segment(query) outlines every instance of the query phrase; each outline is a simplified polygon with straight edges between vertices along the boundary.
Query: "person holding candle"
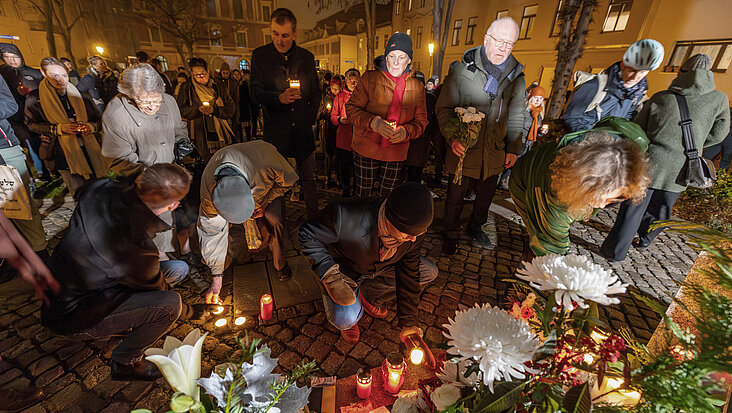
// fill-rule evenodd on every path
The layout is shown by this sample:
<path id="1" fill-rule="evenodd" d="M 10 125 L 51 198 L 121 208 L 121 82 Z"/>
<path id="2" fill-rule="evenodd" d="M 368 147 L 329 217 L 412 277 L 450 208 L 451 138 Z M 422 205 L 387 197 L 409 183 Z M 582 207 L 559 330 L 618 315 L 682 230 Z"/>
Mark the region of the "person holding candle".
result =
<path id="1" fill-rule="evenodd" d="M 249 142 L 231 145 L 216 152 L 204 170 L 201 185 L 198 231 L 203 261 L 211 269 L 212 283 L 206 294 L 206 303 L 217 303 L 222 285 L 222 275 L 225 268 L 228 245 L 229 224 L 242 224 L 251 218 L 264 218 L 272 235 L 270 247 L 273 257 L 273 264 L 279 281 L 287 281 L 292 274 L 284 253 L 284 244 L 286 233 L 284 225 L 284 194 L 289 191 L 298 179 L 297 174 L 287 161 L 274 146 L 262 140 L 254 140 Z"/>
<path id="2" fill-rule="evenodd" d="M 50 303 L 42 307 L 41 316 L 42 324 L 57 333 L 68 335 L 81 340 L 99 340 L 114 336 L 124 336 L 123 340 L 112 352 L 111 376 L 116 380 L 155 380 L 162 376 L 153 364 L 142 360 L 144 350 L 155 342 L 179 319 L 203 319 L 212 308 L 204 304 L 189 305 L 182 302 L 179 294 L 173 291 L 160 267 L 157 248 L 152 239 L 153 235 L 170 227 L 159 217 L 163 212 L 174 210 L 188 191 L 191 177 L 185 169 L 175 164 L 161 163 L 152 165 L 139 175 L 132 186 L 109 179 L 98 180 L 80 192 L 78 204 L 70 220 L 68 231 L 62 239 L 52 255 L 50 269 L 61 286 L 60 294 L 50 294 Z"/>
<path id="3" fill-rule="evenodd" d="M 314 218 L 318 212 L 316 185 L 315 141 L 312 128 L 316 121 L 321 99 L 321 91 L 313 54 L 294 43 L 297 37 L 296 18 L 290 10 L 278 7 L 271 15 L 270 31 L 272 42 L 253 50 L 251 62 L 251 89 L 254 100 L 262 106 L 264 122 L 264 140 L 275 146 L 282 156 L 295 159 L 304 194 L 308 218 Z"/>
<path id="4" fill-rule="evenodd" d="M 326 315 L 331 323 L 340 330 L 343 338 L 350 343 L 357 343 L 360 333 L 357 324 L 364 311 L 376 318 L 386 318 L 388 305 L 396 301 L 398 321 L 402 328 L 401 336 L 405 338 L 412 334 L 422 334 L 417 325 L 417 311 L 420 289 L 436 278 L 438 270 L 434 263 L 421 255 L 422 243 L 426 232 L 433 219 L 433 200 L 431 192 L 425 187 L 412 181 L 396 187 L 386 198 L 369 199 L 353 198 L 334 201 L 325 208 L 318 219 L 305 222 L 300 229 L 299 236 L 302 252 L 312 263 L 312 268 L 320 278 L 326 293 L 323 297 Z"/>
<path id="5" fill-rule="evenodd" d="M 389 38 L 383 55 L 376 58 L 374 62 L 377 69 L 365 72 L 346 105 L 347 117 L 353 125 L 353 135 L 352 146 L 356 179 L 355 196 L 367 198 L 372 195 L 375 181 L 379 182 L 378 196 L 386 196 L 398 185 L 402 172 L 402 163 L 407 157 L 410 140 L 416 139 L 422 135 L 428 123 L 424 85 L 414 77 L 414 70 L 411 65 L 412 53 L 412 40 L 406 33 L 396 33 Z"/>

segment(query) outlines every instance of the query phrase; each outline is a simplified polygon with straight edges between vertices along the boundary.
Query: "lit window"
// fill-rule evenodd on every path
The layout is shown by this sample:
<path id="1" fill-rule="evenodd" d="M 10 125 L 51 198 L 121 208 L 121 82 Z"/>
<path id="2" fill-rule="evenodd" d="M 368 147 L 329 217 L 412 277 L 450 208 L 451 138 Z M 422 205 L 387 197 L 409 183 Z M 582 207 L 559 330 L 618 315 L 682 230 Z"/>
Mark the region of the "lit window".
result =
<path id="1" fill-rule="evenodd" d="M 359 38 L 359 50 L 362 50 L 363 48 L 363 40 L 364 40 L 363 38 Z"/>
<path id="2" fill-rule="evenodd" d="M 271 14 L 271 10 L 269 5 L 263 5 L 262 8 L 262 15 L 263 21 L 270 21 Z"/>
<path id="3" fill-rule="evenodd" d="M 401 0 L 396 0 L 395 3 L 395 14 L 398 15 L 400 13 L 401 9 Z"/>
<path id="4" fill-rule="evenodd" d="M 409 36 L 411 36 L 411 28 L 409 28 L 406 30 L 406 34 Z"/>
<path id="5" fill-rule="evenodd" d="M 167 60 L 164 56 L 160 55 L 156 57 L 161 63 L 161 64 L 163 71 L 164 72 L 168 70 L 168 64 Z"/>
<path id="6" fill-rule="evenodd" d="M 212 46 L 219 47 L 222 45 L 221 40 L 221 31 L 220 27 L 216 26 L 212 28 L 210 34 L 210 45 Z"/>
<path id="7" fill-rule="evenodd" d="M 506 17 L 508 17 L 509 13 L 509 11 L 507 10 L 501 10 L 496 13 L 496 20 Z"/>
<path id="8" fill-rule="evenodd" d="M 421 0 L 420 3 L 420 8 L 425 7 L 426 0 Z"/>
<path id="9" fill-rule="evenodd" d="M 471 17 L 468 19 L 468 23 L 466 31 L 466 39 L 465 43 L 466 45 L 470 45 L 474 43 L 474 34 L 475 28 L 477 25 L 477 17 Z"/>
<path id="10" fill-rule="evenodd" d="M 550 32 L 550 37 L 556 37 L 560 35 L 561 31 L 561 27 L 563 23 L 563 21 L 560 16 L 560 11 L 563 5 L 563 0 L 559 0 L 557 8 L 551 33 Z"/>
<path id="11" fill-rule="evenodd" d="M 535 20 L 538 7 L 538 5 L 533 5 L 527 6 L 524 9 L 520 26 L 520 32 L 519 39 L 530 39 L 533 31 L 534 21 Z"/>
<path id="12" fill-rule="evenodd" d="M 247 46 L 247 33 L 245 32 L 238 32 L 236 33 L 237 47 L 240 48 L 246 48 Z"/>
<path id="13" fill-rule="evenodd" d="M 455 21 L 453 27 L 452 40 L 451 45 L 454 46 L 459 45 L 460 31 L 462 27 L 462 19 L 460 19 Z"/>
<path id="14" fill-rule="evenodd" d="M 408 6 L 407 10 L 410 11 L 412 10 L 412 6 L 413 0 L 407 0 L 408 2 Z"/>
<path id="15" fill-rule="evenodd" d="M 670 56 L 668 63 L 664 68 L 664 72 L 678 72 L 679 68 L 688 58 L 697 54 L 706 54 L 710 56 L 712 61 L 712 66 L 711 70 L 718 73 L 725 73 L 732 62 L 732 39 L 722 39 L 724 40 L 704 41 L 683 41 L 677 42 Z"/>
<path id="16" fill-rule="evenodd" d="M 241 71 L 248 70 L 249 70 L 249 63 L 247 60 L 243 59 L 239 62 L 239 68 Z"/>
<path id="17" fill-rule="evenodd" d="M 419 49 L 421 48 L 422 38 L 423 27 L 421 26 L 417 28 L 416 43 L 416 48 Z"/>
<path id="18" fill-rule="evenodd" d="M 608 12 L 603 25 L 602 32 L 616 32 L 625 30 L 630 14 L 632 4 L 632 0 L 611 0 L 609 5 Z"/>

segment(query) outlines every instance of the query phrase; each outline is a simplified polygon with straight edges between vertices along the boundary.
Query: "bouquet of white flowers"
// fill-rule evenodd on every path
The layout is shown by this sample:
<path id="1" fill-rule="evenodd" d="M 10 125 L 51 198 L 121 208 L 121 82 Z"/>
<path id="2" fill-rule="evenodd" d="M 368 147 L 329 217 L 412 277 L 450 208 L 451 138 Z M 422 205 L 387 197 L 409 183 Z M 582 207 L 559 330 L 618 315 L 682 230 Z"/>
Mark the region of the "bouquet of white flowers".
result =
<path id="1" fill-rule="evenodd" d="M 466 153 L 460 156 L 458 164 L 455 170 L 453 183 L 461 184 L 464 158 L 467 151 L 470 148 L 477 142 L 482 122 L 485 117 L 485 113 L 479 112 L 475 107 L 469 106 L 467 107 L 457 107 L 454 109 L 457 114 L 457 118 L 452 118 L 445 129 L 449 136 L 452 136 L 452 139 L 458 139 L 465 149 Z"/>

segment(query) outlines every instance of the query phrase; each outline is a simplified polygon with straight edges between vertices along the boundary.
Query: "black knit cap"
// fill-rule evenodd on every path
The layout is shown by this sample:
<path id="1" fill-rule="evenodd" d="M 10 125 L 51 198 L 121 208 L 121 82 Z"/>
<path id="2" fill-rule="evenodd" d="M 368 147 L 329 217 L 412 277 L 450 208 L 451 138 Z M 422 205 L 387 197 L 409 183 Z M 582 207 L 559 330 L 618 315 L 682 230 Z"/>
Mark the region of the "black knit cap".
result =
<path id="1" fill-rule="evenodd" d="M 399 50 L 407 54 L 410 60 L 413 56 L 412 45 L 412 41 L 409 35 L 405 33 L 397 32 L 390 37 L 387 43 L 384 54 L 384 59 L 392 50 Z"/>
<path id="2" fill-rule="evenodd" d="M 431 192 L 424 186 L 415 182 L 408 182 L 399 186 L 392 191 L 387 198 L 385 208 L 385 215 L 388 221 L 398 230 L 406 234 L 417 236 L 426 232 L 433 219 L 433 200 Z"/>

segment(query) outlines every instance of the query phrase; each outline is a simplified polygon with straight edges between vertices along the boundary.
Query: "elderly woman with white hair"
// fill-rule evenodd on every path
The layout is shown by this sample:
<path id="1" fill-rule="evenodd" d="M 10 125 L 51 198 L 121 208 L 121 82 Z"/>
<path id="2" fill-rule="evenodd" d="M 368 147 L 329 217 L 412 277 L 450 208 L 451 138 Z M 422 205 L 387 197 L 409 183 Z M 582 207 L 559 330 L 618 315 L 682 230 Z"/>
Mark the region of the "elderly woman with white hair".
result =
<path id="1" fill-rule="evenodd" d="M 102 155 L 107 158 L 110 168 L 119 177 L 133 179 L 149 166 L 161 163 L 172 163 L 177 157 L 189 154 L 192 150 L 187 130 L 174 97 L 165 93 L 165 86 L 159 74 L 151 65 L 145 63 L 132 65 L 121 74 L 118 86 L 119 94 L 109 102 L 102 117 L 103 134 Z M 176 251 L 173 242 L 173 230 L 158 233 L 153 240 L 159 249 L 161 261 L 168 261 L 160 265 L 167 282 L 173 283 L 185 277 L 188 267 L 182 261 L 168 260 L 167 254 Z M 187 223 L 182 214 L 176 214 L 175 221 L 181 246 L 182 253 L 189 253 Z M 174 221 L 172 212 L 166 212 L 159 217 L 171 226 Z M 176 155 L 176 147 L 180 151 Z"/>

